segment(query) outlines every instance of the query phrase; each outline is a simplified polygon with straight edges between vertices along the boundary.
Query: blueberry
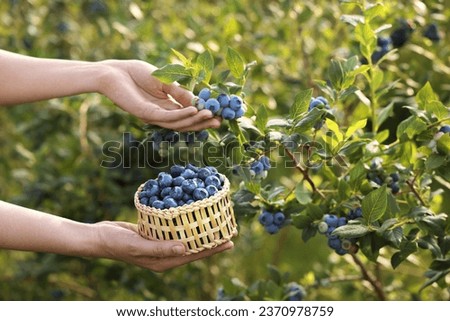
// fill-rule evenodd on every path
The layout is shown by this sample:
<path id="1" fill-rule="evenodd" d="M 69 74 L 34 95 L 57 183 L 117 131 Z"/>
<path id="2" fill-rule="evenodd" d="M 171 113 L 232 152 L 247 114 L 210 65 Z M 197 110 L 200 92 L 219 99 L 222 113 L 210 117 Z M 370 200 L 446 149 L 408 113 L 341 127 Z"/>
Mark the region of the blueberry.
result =
<path id="1" fill-rule="evenodd" d="M 188 205 L 194 203 L 194 200 L 190 199 L 187 201 L 186 200 L 186 205 Z"/>
<path id="2" fill-rule="evenodd" d="M 169 195 L 174 199 L 177 201 L 181 200 L 184 194 L 182 188 L 180 186 L 176 186 L 172 188 L 170 193 Z"/>
<path id="3" fill-rule="evenodd" d="M 423 34 L 425 37 L 435 42 L 439 41 L 441 38 L 438 31 L 437 25 L 434 23 L 427 26 Z"/>
<path id="4" fill-rule="evenodd" d="M 239 96 L 235 95 L 231 95 L 230 98 L 229 107 L 234 111 L 236 111 L 241 108 L 242 104 L 242 100 Z"/>
<path id="5" fill-rule="evenodd" d="M 185 178 L 181 176 L 177 176 L 179 177 L 175 177 L 172 181 L 172 186 L 181 186 L 182 184 L 185 180 Z"/>
<path id="6" fill-rule="evenodd" d="M 180 176 L 184 171 L 184 167 L 179 165 L 173 165 L 170 169 L 170 174 L 171 174 L 173 178 Z"/>
<path id="7" fill-rule="evenodd" d="M 398 173 L 393 173 L 391 174 L 390 175 L 390 176 L 394 182 L 398 182 L 400 178 Z"/>
<path id="8" fill-rule="evenodd" d="M 271 167 L 270 160 L 267 156 L 263 156 L 258 160 L 262 163 L 264 170 L 269 170 Z"/>
<path id="9" fill-rule="evenodd" d="M 172 189 L 172 187 L 166 187 L 162 189 L 160 195 L 161 198 L 163 198 L 167 196 L 171 193 Z"/>
<path id="10" fill-rule="evenodd" d="M 152 196 L 149 198 L 148 205 L 151 206 L 152 206 L 152 205 L 155 201 L 159 199 L 157 196 Z"/>
<path id="11" fill-rule="evenodd" d="M 398 184 L 399 183 L 393 183 L 391 186 L 391 190 L 393 194 L 397 194 L 400 190 L 400 188 Z"/>
<path id="12" fill-rule="evenodd" d="M 220 104 L 217 99 L 213 98 L 211 98 L 207 100 L 205 104 L 205 109 L 211 110 L 210 111 L 214 114 L 215 114 L 219 111 L 220 107 Z"/>
<path id="13" fill-rule="evenodd" d="M 174 131 L 170 131 L 164 135 L 164 140 L 172 144 L 176 144 L 179 141 L 180 137 L 179 133 Z"/>
<path id="14" fill-rule="evenodd" d="M 190 194 L 186 193 L 184 193 L 182 199 L 186 204 L 190 199 L 191 201 L 192 197 Z"/>
<path id="15" fill-rule="evenodd" d="M 158 209 L 164 209 L 165 207 L 165 206 L 164 202 L 160 200 L 157 200 L 153 202 L 151 206 Z"/>
<path id="16" fill-rule="evenodd" d="M 290 301 L 302 301 L 305 295 L 305 291 L 303 287 L 298 284 L 294 282 L 293 282 L 289 284 L 287 289 L 288 295 L 287 300 Z"/>
<path id="17" fill-rule="evenodd" d="M 402 47 L 409 39 L 413 30 L 409 23 L 406 21 L 401 21 L 401 26 L 397 28 L 390 34 L 390 38 L 393 45 L 393 47 L 398 48 Z"/>
<path id="18" fill-rule="evenodd" d="M 141 204 L 146 205 L 150 204 L 149 203 L 149 198 L 144 196 L 145 197 L 140 197 L 140 199 L 139 199 Z"/>
<path id="19" fill-rule="evenodd" d="M 341 248 L 339 248 L 334 251 L 339 255 L 344 255 L 348 253 L 345 249 Z"/>
<path id="20" fill-rule="evenodd" d="M 195 133 L 195 138 L 198 142 L 199 141 L 203 142 L 207 140 L 209 136 L 209 134 L 207 130 L 202 130 L 202 131 Z"/>
<path id="21" fill-rule="evenodd" d="M 229 120 L 234 119 L 235 117 L 235 111 L 228 107 L 223 109 L 221 114 L 222 118 Z"/>
<path id="22" fill-rule="evenodd" d="M 343 226 L 347 224 L 347 220 L 346 217 L 340 217 L 339 216 L 337 225 L 338 227 Z"/>
<path id="23" fill-rule="evenodd" d="M 192 179 L 188 179 L 183 182 L 181 188 L 182 186 L 183 191 L 188 194 L 192 194 L 197 187 L 195 183 Z"/>
<path id="24" fill-rule="evenodd" d="M 280 225 L 284 223 L 285 219 L 285 215 L 282 212 L 278 212 L 274 214 L 274 223 L 278 225 Z"/>
<path id="25" fill-rule="evenodd" d="M 165 199 L 163 203 L 164 203 L 164 207 L 167 208 L 177 207 L 178 205 L 177 201 L 174 199 L 170 197 L 169 197 Z"/>
<path id="26" fill-rule="evenodd" d="M 198 174 L 198 178 L 202 179 L 200 180 L 205 180 L 208 176 L 212 175 L 211 171 L 207 168 L 203 168 L 199 169 L 199 170 L 197 174 Z"/>
<path id="27" fill-rule="evenodd" d="M 205 88 L 201 89 L 198 95 L 198 97 L 206 101 L 211 97 L 211 92 L 208 88 Z"/>
<path id="28" fill-rule="evenodd" d="M 157 180 L 160 187 L 161 188 L 170 187 L 172 184 L 172 176 L 169 174 L 162 172 L 158 174 L 158 176 Z"/>
<path id="29" fill-rule="evenodd" d="M 375 177 L 371 180 L 378 185 L 382 185 L 383 183 L 380 177 Z"/>
<path id="30" fill-rule="evenodd" d="M 382 48 L 385 47 L 385 48 L 389 46 L 391 42 L 390 38 L 386 37 L 378 37 L 377 40 L 377 46 L 382 47 Z"/>
<path id="31" fill-rule="evenodd" d="M 186 169 L 189 169 L 196 173 L 198 172 L 199 168 L 196 166 L 190 163 L 186 165 Z"/>
<path id="32" fill-rule="evenodd" d="M 275 234 L 279 231 L 280 227 L 275 224 L 265 225 L 265 230 L 270 234 Z"/>
<path id="33" fill-rule="evenodd" d="M 218 188 L 222 185 L 220 179 L 216 176 L 210 175 L 212 176 L 208 176 L 205 180 L 205 183 L 208 187 L 208 185 L 212 185 Z"/>
<path id="34" fill-rule="evenodd" d="M 178 206 L 182 206 L 186 204 L 185 203 L 183 200 L 180 200 L 177 202 Z"/>
<path id="35" fill-rule="evenodd" d="M 327 99 L 322 96 L 318 96 L 314 99 L 320 101 L 326 106 L 329 104 Z"/>
<path id="36" fill-rule="evenodd" d="M 325 105 L 323 101 L 318 99 L 312 98 L 309 105 L 308 111 L 310 111 L 314 108 L 320 105 Z"/>
<path id="37" fill-rule="evenodd" d="M 335 215 L 328 214 L 324 219 L 328 226 L 333 227 L 337 227 L 338 221 L 338 217 Z"/>
<path id="38" fill-rule="evenodd" d="M 351 220 L 352 220 L 362 217 L 362 211 L 361 207 L 358 207 L 358 208 L 350 210 L 349 214 L 348 215 L 348 219 Z"/>
<path id="39" fill-rule="evenodd" d="M 220 105 L 220 107 L 224 108 L 229 106 L 230 101 L 230 97 L 228 95 L 224 94 L 219 94 L 217 98 L 218 101 Z"/>
<path id="40" fill-rule="evenodd" d="M 450 125 L 446 125 L 442 126 L 439 130 L 439 132 L 446 133 L 450 133 Z"/>
<path id="41" fill-rule="evenodd" d="M 245 112 L 245 111 L 242 107 L 240 108 L 239 109 L 235 111 L 235 117 L 234 117 L 235 119 L 239 118 L 243 116 Z"/>
<path id="42" fill-rule="evenodd" d="M 272 225 L 274 221 L 274 215 L 270 212 L 266 210 L 263 210 L 261 214 L 259 215 L 258 220 L 261 224 L 265 226 Z"/>
<path id="43" fill-rule="evenodd" d="M 212 185 L 208 185 L 207 187 L 206 185 L 206 189 L 209 195 L 210 196 L 211 196 L 215 195 L 218 191 L 217 187 Z"/>
<path id="44" fill-rule="evenodd" d="M 206 167 L 209 171 L 210 169 L 211 174 L 218 174 L 218 170 L 214 167 L 212 166 L 208 166 Z"/>
<path id="45" fill-rule="evenodd" d="M 154 186 L 158 187 L 158 183 L 155 179 L 151 179 L 147 181 L 144 185 L 143 189 L 146 190 L 152 190 L 150 189 Z"/>
<path id="46" fill-rule="evenodd" d="M 328 243 L 329 247 L 335 250 L 341 249 L 341 240 L 338 238 L 334 238 L 336 239 L 328 239 Z"/>
<path id="47" fill-rule="evenodd" d="M 188 179 L 192 179 L 197 177 L 197 173 L 190 169 L 186 169 L 181 175 L 183 178 Z"/>
<path id="48" fill-rule="evenodd" d="M 208 198 L 209 195 L 207 190 L 204 188 L 196 188 L 193 192 L 193 196 L 194 200 L 201 200 L 207 198 Z"/>
<path id="49" fill-rule="evenodd" d="M 337 237 L 339 236 L 331 234 L 333 233 L 333 231 L 337 228 L 335 227 L 329 226 L 326 233 L 324 234 L 330 239 L 334 239 L 339 238 Z"/>
<path id="50" fill-rule="evenodd" d="M 204 181 L 201 179 L 197 177 L 198 178 L 194 178 L 192 179 L 195 184 L 197 187 L 198 188 L 205 188 L 205 186 L 206 186 Z"/>
<path id="51" fill-rule="evenodd" d="M 160 193 L 160 189 L 158 185 L 154 186 L 153 184 L 148 190 L 147 188 L 148 196 L 154 196 L 159 194 Z"/>
<path id="52" fill-rule="evenodd" d="M 195 133 L 193 132 L 189 132 L 185 134 L 185 141 L 186 145 L 188 145 L 189 146 L 194 144 L 195 142 Z"/>
<path id="53" fill-rule="evenodd" d="M 259 161 L 255 161 L 255 162 L 251 164 L 250 169 L 253 170 L 256 175 L 260 174 L 264 169 L 264 165 Z"/>
<path id="54" fill-rule="evenodd" d="M 144 190 L 143 191 L 139 193 L 139 198 L 147 197 L 148 198 L 152 196 L 150 192 L 151 191 Z"/>

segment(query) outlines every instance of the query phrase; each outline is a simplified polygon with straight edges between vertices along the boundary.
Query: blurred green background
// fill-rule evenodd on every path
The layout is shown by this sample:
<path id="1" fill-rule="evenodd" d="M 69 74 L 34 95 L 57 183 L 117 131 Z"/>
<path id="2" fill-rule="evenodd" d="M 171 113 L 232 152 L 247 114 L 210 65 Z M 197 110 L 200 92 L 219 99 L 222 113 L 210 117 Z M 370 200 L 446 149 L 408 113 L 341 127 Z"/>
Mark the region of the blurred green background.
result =
<path id="1" fill-rule="evenodd" d="M 337 1 L 313 0 L 299 1 L 193 1 L 159 0 L 153 1 L 47 0 L 1 0 L 0 5 L 0 48 L 32 56 L 95 61 L 105 59 L 141 59 L 160 67 L 175 60 L 171 47 L 191 58 L 209 48 L 221 66 L 228 45 L 237 50 L 249 61 L 256 60 L 258 64 L 252 72 L 245 90 L 252 105 L 266 104 L 272 116 L 286 114 L 297 91 L 312 87 L 320 94 L 314 80 L 326 78 L 330 59 L 358 54 L 351 27 L 340 19 L 347 8 Z M 307 289 L 307 300 L 371 300 L 377 298 L 368 285 L 360 280 L 360 272 L 349 258 L 332 255 L 323 237 L 317 237 L 304 245 L 298 230 L 287 227 L 274 237 L 265 233 L 257 222 L 242 221 L 234 250 L 163 273 L 155 273 L 119 262 L 0 250 L 0 300 L 215 300 L 219 288 L 236 289 L 245 288 L 260 280 L 274 279 L 273 267 L 286 275 L 285 280 L 300 283 Z M 140 123 L 97 94 L 78 96 L 0 109 L 0 199 L 80 221 L 122 220 L 137 222 L 132 200 L 136 188 L 160 169 L 137 167 L 138 155 L 133 154 L 123 168 L 101 168 L 103 143 L 118 140 L 126 153 L 133 144 L 133 140 L 142 140 L 145 135 L 133 126 Z M 416 91 L 429 81 L 442 101 L 448 104 L 450 97 L 450 34 L 450 9 L 441 1 L 414 1 L 385 1 L 389 13 L 379 21 L 396 27 L 401 19 L 408 19 L 415 28 L 409 41 L 383 65 L 391 79 L 400 80 L 388 98 L 396 102 L 395 116 L 387 126 L 393 129 L 405 114 L 400 107 L 408 103 Z M 430 258 L 419 254 L 412 256 L 394 272 L 388 259 L 379 258 L 389 300 L 410 300 L 422 284 Z M 276 179 L 289 186 L 299 178 L 289 170 L 277 169 L 267 181 Z M 448 291 L 432 285 L 423 294 L 421 299 L 431 300 L 449 299 Z M 437 23 L 443 39 L 434 43 L 423 36 L 423 29 L 430 23 Z M 351 117 L 352 109 L 341 109 L 343 120 Z M 268 293 L 266 299 L 277 299 Z"/>

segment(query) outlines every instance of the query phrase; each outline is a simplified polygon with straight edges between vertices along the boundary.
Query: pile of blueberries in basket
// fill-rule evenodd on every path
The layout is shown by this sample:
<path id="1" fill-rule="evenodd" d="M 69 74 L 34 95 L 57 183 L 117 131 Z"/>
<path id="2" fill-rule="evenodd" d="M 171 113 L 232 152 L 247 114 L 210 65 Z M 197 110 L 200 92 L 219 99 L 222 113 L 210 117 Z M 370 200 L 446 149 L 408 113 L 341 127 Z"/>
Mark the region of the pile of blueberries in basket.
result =
<path id="1" fill-rule="evenodd" d="M 200 168 L 191 164 L 185 166 L 177 165 L 173 165 L 168 172 L 159 172 L 157 179 L 150 179 L 145 183 L 143 188 L 139 195 L 139 200 L 141 204 L 153 207 L 159 209 L 166 209 L 181 206 L 211 197 L 223 189 L 224 181 L 224 176 L 220 175 L 215 167 L 209 166 Z"/>

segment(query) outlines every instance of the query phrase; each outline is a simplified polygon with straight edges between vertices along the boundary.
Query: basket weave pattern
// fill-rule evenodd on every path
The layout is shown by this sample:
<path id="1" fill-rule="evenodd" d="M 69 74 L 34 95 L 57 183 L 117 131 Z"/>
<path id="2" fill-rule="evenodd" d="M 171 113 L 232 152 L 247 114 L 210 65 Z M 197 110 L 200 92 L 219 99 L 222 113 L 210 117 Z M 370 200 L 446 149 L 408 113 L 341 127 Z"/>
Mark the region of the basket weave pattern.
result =
<path id="1" fill-rule="evenodd" d="M 191 204 L 167 209 L 158 209 L 141 204 L 139 200 L 139 194 L 142 190 L 145 184 L 141 185 L 135 194 L 134 200 L 138 213 L 138 230 L 140 235 L 146 239 L 161 240 L 179 240 L 186 244 L 188 248 L 187 254 L 197 253 L 203 250 L 213 248 L 229 240 L 237 234 L 237 226 L 230 197 L 230 184 L 228 179 L 224 177 L 225 181 L 222 190 L 209 198 L 198 201 Z"/>

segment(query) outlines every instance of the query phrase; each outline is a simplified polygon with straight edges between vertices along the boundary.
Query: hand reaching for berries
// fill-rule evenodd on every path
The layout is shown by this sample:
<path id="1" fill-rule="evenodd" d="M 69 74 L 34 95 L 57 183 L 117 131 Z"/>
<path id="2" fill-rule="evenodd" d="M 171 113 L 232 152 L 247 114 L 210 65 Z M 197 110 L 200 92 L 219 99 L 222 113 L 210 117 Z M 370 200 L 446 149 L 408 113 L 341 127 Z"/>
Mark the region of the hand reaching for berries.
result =
<path id="1" fill-rule="evenodd" d="M 143 61 L 135 60 L 109 60 L 98 62 L 90 62 L 70 60 L 33 58 L 0 50 L 0 77 L 5 80 L 2 84 L 2 92 L 0 96 L 0 105 L 9 105 L 95 92 L 102 93 L 122 109 L 140 118 L 145 122 L 180 131 L 197 131 L 207 128 L 220 126 L 220 122 L 209 110 L 199 111 L 192 105 L 191 101 L 193 94 L 175 84 L 164 84 L 150 74 L 157 68 Z"/>
<path id="2" fill-rule="evenodd" d="M 0 248 L 17 250 L 54 253 L 58 254 L 112 259 L 132 264 L 154 271 L 159 272 L 185 264 L 232 248 L 234 244 L 230 241 L 212 249 L 189 255 L 185 255 L 186 250 L 183 243 L 175 241 L 153 241 L 144 239 L 138 234 L 136 225 L 125 222 L 110 222 L 106 221 L 93 224 L 82 223 L 0 201 Z"/>

